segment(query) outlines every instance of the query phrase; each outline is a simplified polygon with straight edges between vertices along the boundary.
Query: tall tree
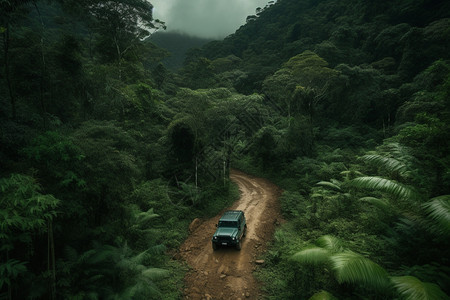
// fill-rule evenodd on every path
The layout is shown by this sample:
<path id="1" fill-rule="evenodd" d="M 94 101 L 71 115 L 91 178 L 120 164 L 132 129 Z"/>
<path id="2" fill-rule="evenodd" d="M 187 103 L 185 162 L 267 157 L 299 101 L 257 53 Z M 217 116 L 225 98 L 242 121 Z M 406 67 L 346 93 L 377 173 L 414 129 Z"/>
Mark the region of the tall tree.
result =
<path id="1" fill-rule="evenodd" d="M 154 31 L 165 27 L 164 23 L 158 20 L 154 20 L 152 12 L 153 6 L 150 2 L 142 0 L 120 0 L 104 1 L 96 0 L 90 1 L 86 0 L 86 8 L 93 18 L 91 24 L 92 28 L 98 35 L 97 47 L 104 60 L 108 62 L 114 61 L 120 64 L 123 59 L 133 57 L 130 53 L 141 45 L 141 41 L 150 35 Z"/>
<path id="2" fill-rule="evenodd" d="M 10 101 L 11 109 L 11 117 L 15 120 L 17 112 L 16 110 L 17 102 L 17 98 L 14 92 L 13 87 L 10 68 L 10 61 L 11 35 L 12 23 L 17 20 L 18 16 L 22 14 L 27 3 L 33 2 L 30 0 L 24 0 L 22 1 L 17 0 L 13 1 L 0 1 L 0 34 L 2 34 L 3 44 L 3 69 Z"/>

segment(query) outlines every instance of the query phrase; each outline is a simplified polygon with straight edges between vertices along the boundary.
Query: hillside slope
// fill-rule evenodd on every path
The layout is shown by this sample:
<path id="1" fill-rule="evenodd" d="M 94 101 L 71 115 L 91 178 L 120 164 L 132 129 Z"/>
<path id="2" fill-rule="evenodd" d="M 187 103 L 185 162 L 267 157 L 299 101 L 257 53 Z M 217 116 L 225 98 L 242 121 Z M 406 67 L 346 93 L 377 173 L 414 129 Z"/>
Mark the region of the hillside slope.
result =
<path id="1" fill-rule="evenodd" d="M 343 63 L 351 65 L 371 64 L 382 71 L 399 74 L 406 79 L 411 79 L 437 58 L 449 58 L 448 50 L 450 42 L 449 33 L 450 2 L 446 1 L 410 1 L 406 0 L 384 1 L 329 0 L 325 1 L 297 0 L 281 0 L 261 11 L 233 34 L 221 41 L 214 41 L 191 53 L 191 62 L 200 57 L 206 57 L 212 61 L 232 55 L 243 60 L 237 67 L 246 73 L 246 78 L 233 86 L 240 92 L 249 93 L 261 90 L 262 82 L 266 76 L 272 73 L 290 58 L 306 50 L 313 51 L 323 58 L 333 67 Z"/>

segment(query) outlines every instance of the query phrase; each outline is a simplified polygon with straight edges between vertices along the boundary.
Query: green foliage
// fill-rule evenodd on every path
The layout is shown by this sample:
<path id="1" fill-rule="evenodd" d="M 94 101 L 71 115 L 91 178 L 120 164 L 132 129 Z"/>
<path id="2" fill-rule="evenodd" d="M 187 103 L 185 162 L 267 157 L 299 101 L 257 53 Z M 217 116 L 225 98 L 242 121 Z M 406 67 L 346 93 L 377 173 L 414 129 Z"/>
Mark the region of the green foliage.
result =
<path id="1" fill-rule="evenodd" d="M 332 294 L 326 291 L 320 291 L 312 296 L 309 300 L 332 300 L 336 299 Z"/>
<path id="2" fill-rule="evenodd" d="M 131 183 L 141 177 L 142 168 L 142 161 L 135 154 L 137 147 L 137 142 L 127 131 L 111 122 L 92 121 L 83 123 L 73 136 L 73 143 L 82 150 L 84 156 L 83 177 L 86 181 L 87 191 L 98 197 L 102 193 L 104 188 L 108 191 L 103 197 L 113 195 L 116 197 L 124 197 L 129 188 L 120 183 L 125 182 Z"/>
<path id="3" fill-rule="evenodd" d="M 17 260 L 13 259 L 9 259 L 5 262 L 0 263 L 0 290 L 4 285 L 11 286 L 12 284 L 12 280 L 16 280 L 17 276 L 24 275 L 27 270 L 26 266 L 27 262 L 21 262 Z"/>
<path id="4" fill-rule="evenodd" d="M 333 268 L 336 273 L 336 278 L 339 283 L 345 283 L 361 284 L 362 286 L 382 292 L 386 291 L 389 287 L 388 273 L 380 266 L 372 261 L 354 252 L 347 251 L 345 252 L 337 253 L 331 257 L 331 263 Z"/>
<path id="5" fill-rule="evenodd" d="M 438 196 L 423 204 L 423 208 L 424 208 L 427 214 L 434 222 L 433 226 L 431 227 L 431 231 L 446 236 L 450 236 L 450 195 L 444 195 L 442 196 Z"/>
<path id="6" fill-rule="evenodd" d="M 335 183 L 325 181 L 321 181 L 316 184 L 316 185 L 332 189 L 333 190 L 339 192 L 341 192 L 341 188 L 340 185 L 335 184 Z"/>
<path id="7" fill-rule="evenodd" d="M 386 211 L 390 209 L 390 203 L 385 199 L 381 199 L 374 197 L 363 197 L 359 199 L 360 201 L 368 203 L 378 208 Z"/>
<path id="8" fill-rule="evenodd" d="M 305 249 L 299 252 L 298 252 L 292 256 L 292 259 L 296 261 L 304 264 L 321 265 L 328 263 L 329 263 L 330 258 L 331 254 L 329 250 L 319 247 L 313 247 L 311 248 Z"/>
<path id="9" fill-rule="evenodd" d="M 399 173 L 400 175 L 404 175 L 408 170 L 406 165 L 402 162 L 394 158 L 386 157 L 381 155 L 373 154 L 371 155 L 364 155 L 361 159 L 375 165 L 382 166 L 386 169 L 391 173 Z"/>
<path id="10" fill-rule="evenodd" d="M 65 187 L 72 186 L 79 188 L 83 188 L 86 183 L 78 173 L 79 164 L 85 157 L 82 153 L 80 148 L 75 145 L 68 137 L 57 131 L 48 131 L 32 140 L 30 145 L 24 148 L 22 152 L 28 160 L 32 162 L 34 167 L 37 167 L 40 172 L 40 177 L 45 178 L 47 184 L 55 183 Z"/>
<path id="11" fill-rule="evenodd" d="M 1 212 L 0 227 L 2 231 L 1 237 L 7 240 L 14 238 L 13 232 L 17 230 L 30 233 L 35 230 L 41 230 L 45 227 L 47 222 L 53 219 L 56 215 L 56 208 L 60 201 L 51 195 L 44 195 L 40 193 L 41 188 L 32 177 L 18 174 L 13 174 L 8 178 L 4 178 L 0 179 L 1 201 Z"/>
<path id="12" fill-rule="evenodd" d="M 404 142 L 407 145 L 413 147 L 418 147 L 424 144 L 428 144 L 429 145 L 435 143 L 444 138 L 447 134 L 441 130 L 445 128 L 445 124 L 438 118 L 433 116 L 429 116 L 425 113 L 416 115 L 416 124 L 411 126 L 406 127 L 401 130 L 399 134 L 400 141 Z"/>
<path id="13" fill-rule="evenodd" d="M 402 299 L 419 299 L 423 300 L 434 299 L 446 299 L 449 297 L 435 284 L 421 281 L 413 276 L 403 276 L 399 277 L 392 277 L 391 279 L 395 287 L 402 296 Z"/>
<path id="14" fill-rule="evenodd" d="M 278 138 L 278 130 L 271 126 L 261 128 L 255 135 L 253 142 L 252 148 L 256 157 L 260 159 L 260 164 L 263 168 L 267 168 L 274 162 L 275 156 L 274 146 L 276 146 Z"/>
<path id="15" fill-rule="evenodd" d="M 383 293 L 389 290 L 389 282 L 388 273 L 379 265 L 361 255 L 345 249 L 341 241 L 335 237 L 327 235 L 321 237 L 316 241 L 321 247 L 313 247 L 302 250 L 293 255 L 292 259 L 303 264 L 311 264 L 325 267 L 330 266 L 334 271 L 336 280 L 340 283 L 349 283 L 362 286 L 369 289 Z"/>
<path id="16" fill-rule="evenodd" d="M 416 193 L 412 189 L 397 182 L 391 180 L 378 177 L 371 177 L 365 176 L 367 177 L 360 177 L 353 179 L 349 184 L 357 188 L 375 190 L 381 191 L 392 195 L 396 198 L 409 199 L 416 197 Z"/>
<path id="17" fill-rule="evenodd" d="M 139 298 L 144 297 L 148 299 L 157 299 L 161 295 L 155 283 L 159 280 L 168 277 L 168 271 L 162 269 L 149 266 L 157 252 L 151 251 L 152 249 L 147 250 L 136 254 L 125 244 L 119 247 L 94 243 L 93 248 L 79 254 L 74 248 L 67 247 L 65 251 L 66 255 L 66 260 L 59 263 L 61 273 L 59 277 L 60 284 L 64 286 L 62 294 L 66 297 L 87 297 L 84 295 L 98 295 L 95 297 L 135 297 Z M 102 285 L 102 289 L 97 288 Z M 116 281 L 115 285 L 112 284 Z"/>
<path id="18" fill-rule="evenodd" d="M 175 161 L 179 163 L 191 163 L 194 155 L 196 151 L 195 147 L 198 142 L 197 137 L 194 130 L 190 125 L 188 119 L 187 121 L 179 119 L 169 125 L 168 131 L 168 135 L 172 150 L 174 154 Z"/>
<path id="19" fill-rule="evenodd" d="M 45 232 L 51 222 L 55 219 L 57 212 L 56 210 L 60 202 L 53 195 L 41 193 L 42 189 L 32 177 L 19 174 L 13 174 L 8 178 L 0 178 L 0 227 L 1 231 L 0 236 L 1 245 L 0 250 L 0 289 L 4 285 L 8 285 L 8 290 L 19 287 L 23 284 L 27 284 L 27 277 L 34 276 L 33 271 L 35 271 L 32 265 L 29 271 L 25 265 L 29 263 L 25 260 L 31 259 L 33 255 L 24 255 L 22 250 L 26 249 L 29 253 L 33 253 L 35 245 L 40 245 L 35 241 L 39 241 L 39 233 Z M 44 271 L 38 267 L 37 272 Z M 52 238 L 49 231 L 48 239 Z"/>
<path id="20" fill-rule="evenodd" d="M 305 200 L 304 196 L 297 192 L 292 192 L 288 190 L 284 191 L 280 198 L 281 206 L 281 208 L 283 215 L 289 219 L 295 218 L 299 219 L 300 218 L 300 214 L 304 212 L 305 208 Z"/>
<path id="21" fill-rule="evenodd" d="M 322 89 L 339 74 L 335 70 L 327 68 L 328 63 L 312 51 L 306 51 L 289 59 L 284 66 L 288 69 L 292 71 L 293 77 L 294 75 L 298 84 L 304 87 L 310 87 L 314 89 Z"/>
<path id="22" fill-rule="evenodd" d="M 340 251 L 343 249 L 343 245 L 342 241 L 335 237 L 330 235 L 325 235 L 320 237 L 319 237 L 316 242 L 319 246 L 323 248 L 331 251 L 335 253 Z"/>

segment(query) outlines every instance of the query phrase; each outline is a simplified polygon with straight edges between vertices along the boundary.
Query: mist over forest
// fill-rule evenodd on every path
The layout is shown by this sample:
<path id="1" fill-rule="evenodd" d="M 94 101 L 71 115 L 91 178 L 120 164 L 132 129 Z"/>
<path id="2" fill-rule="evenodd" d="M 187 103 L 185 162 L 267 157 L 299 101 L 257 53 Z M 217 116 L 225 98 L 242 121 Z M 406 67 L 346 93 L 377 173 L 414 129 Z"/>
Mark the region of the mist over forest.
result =
<path id="1" fill-rule="evenodd" d="M 148 38 L 147 41 L 156 45 L 168 51 L 165 58 L 161 60 L 161 63 L 168 69 L 172 71 L 177 72 L 183 65 L 186 58 L 188 54 L 191 49 L 200 48 L 204 45 L 213 40 L 189 35 L 181 32 L 175 32 L 157 31 Z"/>
<path id="2" fill-rule="evenodd" d="M 272 0 L 247 17 L 245 24 L 223 39 L 209 40 L 166 31 L 164 20 L 154 19 L 152 3 L 142 0 L 12 0 L 0 2 L 0 299 L 186 299 L 185 276 L 189 276 L 189 266 L 179 257 L 180 247 L 189 235 L 189 226 L 194 219 L 210 220 L 239 199 L 239 189 L 229 177 L 231 169 L 270 180 L 280 188 L 279 206 L 283 217 L 263 254 L 255 258 L 263 262 L 252 270 L 260 286 L 258 295 L 248 295 L 252 299 L 450 299 L 450 1 L 441 0 L 360 1 L 356 0 Z"/>

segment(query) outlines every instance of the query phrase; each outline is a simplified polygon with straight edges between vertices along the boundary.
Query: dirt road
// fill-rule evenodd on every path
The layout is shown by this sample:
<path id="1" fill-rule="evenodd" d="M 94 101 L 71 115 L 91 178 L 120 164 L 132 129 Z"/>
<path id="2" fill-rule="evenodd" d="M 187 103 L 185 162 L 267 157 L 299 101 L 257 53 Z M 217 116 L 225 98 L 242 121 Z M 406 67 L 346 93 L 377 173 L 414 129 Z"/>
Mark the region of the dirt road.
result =
<path id="1" fill-rule="evenodd" d="M 276 226 L 280 219 L 279 207 L 277 199 L 279 194 L 279 189 L 267 180 L 253 177 L 237 171 L 232 171 L 230 178 L 239 185 L 241 197 L 230 209 L 244 210 L 246 216 L 248 229 L 247 234 L 243 241 L 242 248 L 239 252 L 234 248 L 223 248 L 213 251 L 211 243 L 211 239 L 221 214 L 211 219 L 203 221 L 195 226 L 188 238 L 180 248 L 180 255 L 188 264 L 191 268 L 185 278 L 186 289 L 184 295 L 185 299 L 261 299 L 258 284 L 252 273 L 257 267 L 257 259 L 265 249 L 267 243 L 272 237 Z"/>

